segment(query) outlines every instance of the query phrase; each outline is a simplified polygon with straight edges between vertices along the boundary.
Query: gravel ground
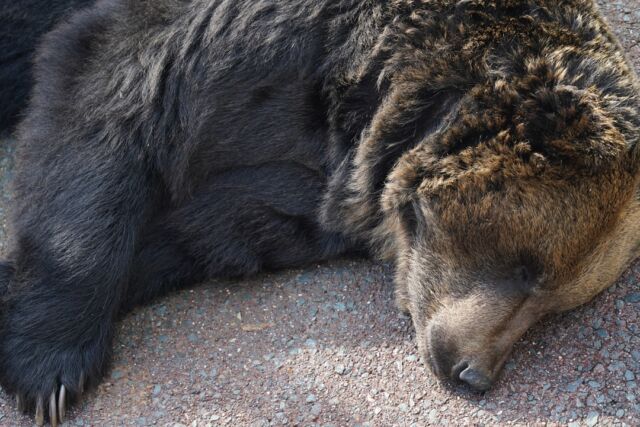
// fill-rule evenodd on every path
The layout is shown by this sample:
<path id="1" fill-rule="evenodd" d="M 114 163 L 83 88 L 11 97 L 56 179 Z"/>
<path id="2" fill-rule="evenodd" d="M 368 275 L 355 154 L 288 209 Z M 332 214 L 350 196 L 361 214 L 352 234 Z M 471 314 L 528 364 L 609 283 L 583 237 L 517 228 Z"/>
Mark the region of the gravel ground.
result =
<path id="1" fill-rule="evenodd" d="M 109 378 L 71 411 L 67 425 L 171 425 L 175 426 L 242 425 L 441 425 L 640 425 L 639 385 L 640 377 L 640 261 L 630 268 L 614 286 L 585 307 L 544 321 L 518 342 L 499 382 L 486 394 L 475 394 L 460 386 L 438 383 L 418 358 L 410 320 L 399 315 L 393 306 L 391 274 L 386 267 L 361 260 L 344 260 L 297 270 L 262 276 L 242 282 L 215 282 L 165 298 L 150 306 L 136 310 L 120 323 L 115 346 L 115 358 Z M 636 0 L 599 1 L 636 67 L 640 72 L 640 3 Z M 0 148 L 0 215 L 2 221 L 8 196 L 4 187 L 11 174 L 13 144 L 9 139 Z M 30 425 L 29 418 L 16 415 L 13 401 L 0 391 L 0 425 Z"/>

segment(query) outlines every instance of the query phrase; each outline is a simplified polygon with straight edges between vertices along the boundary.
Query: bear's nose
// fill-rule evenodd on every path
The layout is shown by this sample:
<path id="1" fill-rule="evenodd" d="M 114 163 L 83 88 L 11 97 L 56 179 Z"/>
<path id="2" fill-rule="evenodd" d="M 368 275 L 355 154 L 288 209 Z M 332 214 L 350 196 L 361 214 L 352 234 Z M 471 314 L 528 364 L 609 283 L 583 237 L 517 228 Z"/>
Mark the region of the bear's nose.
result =
<path id="1" fill-rule="evenodd" d="M 474 389 L 478 391 L 483 392 L 487 390 L 492 386 L 492 382 L 489 378 L 481 372 L 471 367 L 467 367 L 467 368 L 461 371 L 458 377 L 458 379 L 466 383 Z"/>
<path id="2" fill-rule="evenodd" d="M 482 392 L 488 390 L 492 385 L 492 381 L 491 376 L 486 374 L 482 364 L 477 358 L 464 354 L 455 344 L 447 330 L 440 325 L 433 323 L 429 329 L 428 342 L 428 350 L 426 353 L 426 358 L 430 363 L 433 372 L 440 378 L 448 378 L 454 381 L 460 381 L 466 384 L 475 390 Z"/>

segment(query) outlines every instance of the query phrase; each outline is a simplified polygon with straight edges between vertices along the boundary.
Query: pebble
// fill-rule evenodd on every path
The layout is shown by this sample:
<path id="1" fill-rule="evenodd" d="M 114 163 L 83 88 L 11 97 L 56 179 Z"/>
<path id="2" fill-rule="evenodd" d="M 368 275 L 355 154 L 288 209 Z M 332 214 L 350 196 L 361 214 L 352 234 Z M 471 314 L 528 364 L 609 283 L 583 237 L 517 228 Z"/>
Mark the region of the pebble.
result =
<path id="1" fill-rule="evenodd" d="M 298 282 L 302 284 L 309 284 L 313 281 L 312 280 L 313 277 L 311 273 L 304 273 L 299 276 L 298 277 Z"/>
<path id="2" fill-rule="evenodd" d="M 339 364 L 335 366 L 334 370 L 337 374 L 341 375 L 345 374 L 346 370 L 345 366 L 341 364 Z"/>
<path id="3" fill-rule="evenodd" d="M 592 412 L 589 412 L 585 420 L 585 424 L 589 427 L 593 427 L 594 426 L 598 423 L 599 413 L 595 411 L 590 411 Z"/>
<path id="4" fill-rule="evenodd" d="M 601 384 L 598 382 L 594 380 L 592 380 L 588 382 L 588 384 L 591 388 L 595 389 L 599 389 L 601 388 Z"/>
<path id="5" fill-rule="evenodd" d="M 342 312 L 346 310 L 346 305 L 343 303 L 339 302 L 334 304 L 334 309 L 339 312 Z"/>
<path id="6" fill-rule="evenodd" d="M 435 424 L 438 420 L 439 416 L 438 412 L 436 409 L 432 409 L 429 411 L 428 418 L 428 419 L 431 424 Z"/>
<path id="7" fill-rule="evenodd" d="M 322 406 L 319 404 L 317 403 L 312 406 L 311 411 L 310 411 L 312 415 L 317 416 L 315 417 L 319 416 L 322 410 Z"/>
<path id="8" fill-rule="evenodd" d="M 306 402 L 309 403 L 313 403 L 317 401 L 317 399 L 315 395 L 311 394 L 309 394 L 306 399 Z"/>
<path id="9" fill-rule="evenodd" d="M 635 376 L 633 372 L 629 370 L 626 370 L 624 376 L 626 381 L 633 381 L 635 378 Z"/>
<path id="10" fill-rule="evenodd" d="M 625 302 L 630 303 L 636 303 L 640 302 L 640 292 L 634 292 L 629 294 L 624 298 Z"/>
<path id="11" fill-rule="evenodd" d="M 568 392 L 570 392 L 572 393 L 577 391 L 579 387 L 582 383 L 582 380 L 578 379 L 578 380 L 572 382 L 568 384 L 566 388 Z"/>

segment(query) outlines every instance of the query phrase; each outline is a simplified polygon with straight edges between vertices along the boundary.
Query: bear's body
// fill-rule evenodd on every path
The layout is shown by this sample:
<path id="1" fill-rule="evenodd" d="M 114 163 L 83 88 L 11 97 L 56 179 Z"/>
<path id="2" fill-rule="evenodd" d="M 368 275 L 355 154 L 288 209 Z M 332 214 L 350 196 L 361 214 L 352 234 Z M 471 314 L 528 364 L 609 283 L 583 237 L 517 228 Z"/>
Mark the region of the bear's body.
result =
<path id="1" fill-rule="evenodd" d="M 461 300 L 485 285 L 446 280 L 469 267 L 483 274 L 464 276 L 509 285 L 482 293 L 485 297 L 515 305 L 513 294 L 533 295 L 534 282 L 563 276 L 557 260 L 592 256 L 596 243 L 617 238 L 621 226 L 629 237 L 601 280 L 610 280 L 637 252 L 637 192 L 638 84 L 618 45 L 589 1 L 522 0 L 484 1 L 265 0 L 177 1 L 104 0 L 50 33 L 38 56 L 35 95 L 20 129 L 9 257 L 3 268 L 5 293 L 0 336 L 0 383 L 35 411 L 39 423 L 48 405 L 52 422 L 64 411 L 65 395 L 79 396 L 85 384 L 99 381 L 109 358 L 113 323 L 119 313 L 166 291 L 217 276 L 238 276 L 309 263 L 367 247 L 388 255 L 397 263 L 399 304 L 414 316 L 421 350 L 445 339 L 446 356 L 430 355 L 436 373 L 461 379 L 483 390 L 502 365 L 497 357 L 495 372 L 480 374 L 471 361 L 453 368 L 462 351 L 452 352 L 451 337 L 426 324 L 435 303 L 424 299 L 452 295 Z M 565 306 L 537 303 L 511 332 L 515 336 L 542 313 L 571 306 L 598 292 L 584 285 L 562 288 L 567 297 Z M 537 222 L 561 226 L 557 246 L 543 244 Z M 522 230 L 508 215 L 519 215 L 518 205 L 530 227 Z M 505 222 L 498 231 L 479 215 L 493 215 Z M 469 235 L 467 248 L 452 250 L 454 239 Z M 447 242 L 425 249 L 443 235 L 451 237 Z M 567 224 L 558 215 L 581 217 Z"/>
<path id="2" fill-rule="evenodd" d="M 59 22 L 79 8 L 90 4 L 94 0 L 21 0 L 14 2 L 10 1 L 4 2 L 0 8 L 0 132 L 12 130 L 20 118 L 22 111 L 27 104 L 33 82 L 32 70 L 36 47 L 44 34 L 53 28 L 55 24 Z"/>

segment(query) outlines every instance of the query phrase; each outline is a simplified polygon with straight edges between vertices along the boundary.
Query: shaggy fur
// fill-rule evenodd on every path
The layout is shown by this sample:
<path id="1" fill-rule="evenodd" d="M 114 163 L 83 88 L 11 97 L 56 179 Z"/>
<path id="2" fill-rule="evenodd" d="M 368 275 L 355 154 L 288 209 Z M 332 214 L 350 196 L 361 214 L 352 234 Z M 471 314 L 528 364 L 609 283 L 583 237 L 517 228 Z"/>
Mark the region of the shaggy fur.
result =
<path id="1" fill-rule="evenodd" d="M 75 9 L 89 4 L 94 0 L 19 0 L 17 1 L 4 1 L 0 7 L 0 133 L 12 130 L 19 119 L 27 103 L 33 82 L 32 69 L 36 46 L 44 34 L 53 28 L 54 24 L 70 14 Z"/>
<path id="2" fill-rule="evenodd" d="M 215 276 L 237 276 L 321 260 L 366 247 L 396 263 L 398 305 L 413 316 L 420 351 L 437 375 L 464 381 L 480 391 L 490 387 L 515 341 L 540 316 L 584 303 L 610 284 L 639 252 L 640 87 L 620 48 L 590 0 L 338 0 L 192 0 L 104 0 L 49 34 L 38 58 L 35 94 L 20 132 L 9 257 L 2 268 L 5 292 L 0 329 L 0 383 L 43 422 L 47 406 L 53 423 L 62 415 L 67 399 L 78 397 L 87 383 L 96 385 L 106 370 L 116 315 L 165 292 Z"/>

